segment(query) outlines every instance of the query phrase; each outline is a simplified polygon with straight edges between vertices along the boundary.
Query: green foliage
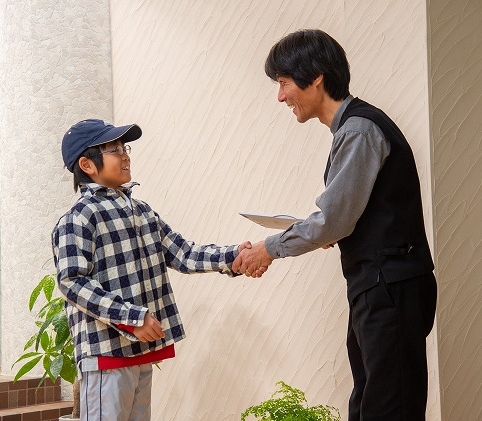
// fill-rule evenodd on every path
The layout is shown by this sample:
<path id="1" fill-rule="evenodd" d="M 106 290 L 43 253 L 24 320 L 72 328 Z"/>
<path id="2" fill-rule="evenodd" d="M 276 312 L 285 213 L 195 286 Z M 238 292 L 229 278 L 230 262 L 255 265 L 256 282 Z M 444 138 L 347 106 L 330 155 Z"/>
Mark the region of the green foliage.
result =
<path id="1" fill-rule="evenodd" d="M 16 381 L 28 373 L 38 365 L 42 364 L 44 372 L 39 384 L 39 387 L 48 376 L 54 383 L 59 377 L 73 384 L 76 380 L 77 370 L 75 362 L 73 341 L 69 331 L 67 319 L 64 309 L 64 300 L 60 297 L 53 297 L 56 282 L 54 274 L 44 276 L 31 293 L 29 301 L 29 310 L 32 311 L 39 298 L 44 297 L 46 302 L 38 312 L 35 323 L 38 329 L 36 333 L 27 341 L 24 347 L 24 352 L 15 362 L 12 367 L 18 363 L 24 362 L 13 379 Z"/>
<path id="2" fill-rule="evenodd" d="M 255 416 L 257 420 L 264 421 L 340 421 L 341 419 L 338 409 L 328 406 L 321 405 L 309 407 L 304 393 L 298 389 L 292 387 L 281 381 L 275 383 L 280 387 L 272 395 L 270 399 L 259 404 L 248 408 L 241 414 L 241 421 L 245 421 L 249 415 Z"/>

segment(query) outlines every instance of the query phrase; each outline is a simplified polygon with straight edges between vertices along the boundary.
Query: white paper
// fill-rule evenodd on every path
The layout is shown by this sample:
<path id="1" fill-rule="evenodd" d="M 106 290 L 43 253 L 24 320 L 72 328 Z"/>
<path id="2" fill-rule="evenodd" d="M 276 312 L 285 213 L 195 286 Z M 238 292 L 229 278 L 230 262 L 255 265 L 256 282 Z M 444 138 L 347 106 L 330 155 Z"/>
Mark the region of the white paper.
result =
<path id="1" fill-rule="evenodd" d="M 257 214 L 241 213 L 239 214 L 262 226 L 267 228 L 271 228 L 280 229 L 284 230 L 288 228 L 296 222 L 299 222 L 305 220 L 289 215 L 269 215 Z"/>

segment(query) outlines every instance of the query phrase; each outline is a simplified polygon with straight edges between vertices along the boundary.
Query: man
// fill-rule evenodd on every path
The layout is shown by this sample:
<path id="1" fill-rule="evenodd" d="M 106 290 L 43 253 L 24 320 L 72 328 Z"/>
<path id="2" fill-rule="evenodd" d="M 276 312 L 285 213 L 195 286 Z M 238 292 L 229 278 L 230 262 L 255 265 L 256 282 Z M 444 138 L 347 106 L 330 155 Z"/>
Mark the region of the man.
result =
<path id="1" fill-rule="evenodd" d="M 380 110 L 349 94 L 350 71 L 344 50 L 332 37 L 320 30 L 303 30 L 289 34 L 272 47 L 265 64 L 266 75 L 279 83 L 278 100 L 290 107 L 300 123 L 316 118 L 331 129 L 333 141 L 324 176 L 326 189 L 316 200 L 319 211 L 312 214 L 303 222 L 294 224 L 284 232 L 269 237 L 241 253 L 233 264 L 233 270 L 258 277 L 258 269 L 268 267 L 274 259 L 300 255 L 321 248 L 328 248 L 337 243 L 340 249 L 343 273 L 347 281 L 348 299 L 350 308 L 347 345 L 354 385 L 349 404 L 349 421 L 425 421 L 427 389 L 426 337 L 432 329 L 436 303 L 436 284 L 433 272 L 434 267 L 425 232 L 418 175 L 410 146 L 397 126 Z"/>

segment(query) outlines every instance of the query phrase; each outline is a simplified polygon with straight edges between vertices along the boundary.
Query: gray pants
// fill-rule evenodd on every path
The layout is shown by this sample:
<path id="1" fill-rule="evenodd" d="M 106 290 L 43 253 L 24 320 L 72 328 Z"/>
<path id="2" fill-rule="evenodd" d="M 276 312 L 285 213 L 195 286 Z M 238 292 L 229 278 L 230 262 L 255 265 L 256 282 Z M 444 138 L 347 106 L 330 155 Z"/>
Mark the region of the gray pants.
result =
<path id="1" fill-rule="evenodd" d="M 81 386 L 81 396 L 80 421 L 150 421 L 151 413 L 152 363 L 143 365 L 109 370 L 89 371 L 82 373 Z"/>

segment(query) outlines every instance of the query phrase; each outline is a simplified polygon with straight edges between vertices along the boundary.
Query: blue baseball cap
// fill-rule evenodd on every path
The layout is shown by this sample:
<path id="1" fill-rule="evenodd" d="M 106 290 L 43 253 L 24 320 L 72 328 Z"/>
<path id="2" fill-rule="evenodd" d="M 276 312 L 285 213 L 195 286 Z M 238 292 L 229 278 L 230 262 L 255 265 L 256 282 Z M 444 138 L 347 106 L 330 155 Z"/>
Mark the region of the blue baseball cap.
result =
<path id="1" fill-rule="evenodd" d="M 73 172 L 73 167 L 83 152 L 90 147 L 107 143 L 121 138 L 125 142 L 130 142 L 136 140 L 141 137 L 142 133 L 141 128 L 137 124 L 133 124 L 124 126 L 116 127 L 100 119 L 87 119 L 79 122 L 72 126 L 64 135 L 61 148 L 63 160 L 65 165 L 70 172 Z"/>

